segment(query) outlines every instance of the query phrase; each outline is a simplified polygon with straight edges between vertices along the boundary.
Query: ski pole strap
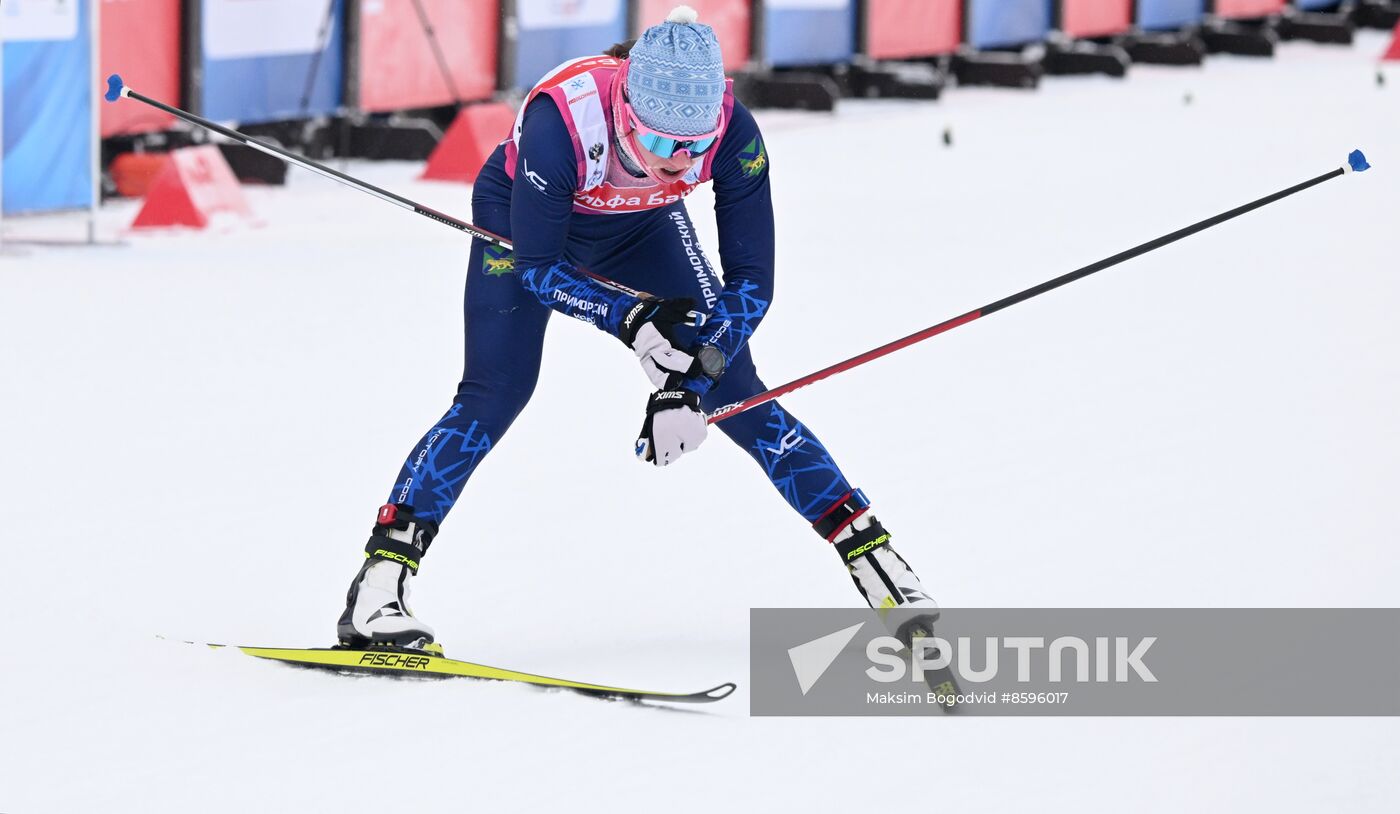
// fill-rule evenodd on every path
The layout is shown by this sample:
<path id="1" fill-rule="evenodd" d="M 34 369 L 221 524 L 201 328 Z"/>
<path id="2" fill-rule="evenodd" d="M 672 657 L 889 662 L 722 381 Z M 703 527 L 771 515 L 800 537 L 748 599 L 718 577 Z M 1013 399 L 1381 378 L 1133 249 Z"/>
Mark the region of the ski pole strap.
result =
<path id="1" fill-rule="evenodd" d="M 843 562 L 848 563 L 881 547 L 889 544 L 891 537 L 876 518 L 871 517 L 869 525 L 863 529 L 857 530 L 850 536 L 838 542 L 833 543 L 835 549 L 841 557 Z"/>
<path id="2" fill-rule="evenodd" d="M 409 508 L 387 503 L 379 511 L 376 523 L 365 549 L 366 558 L 377 558 L 397 562 L 407 566 L 416 576 L 421 560 L 437 531 L 436 523 L 417 519 Z"/>
<path id="3" fill-rule="evenodd" d="M 814 530 L 828 541 L 834 541 L 835 536 L 869 508 L 870 502 L 861 490 L 857 489 L 848 493 L 835 503 L 820 517 L 813 524 Z"/>

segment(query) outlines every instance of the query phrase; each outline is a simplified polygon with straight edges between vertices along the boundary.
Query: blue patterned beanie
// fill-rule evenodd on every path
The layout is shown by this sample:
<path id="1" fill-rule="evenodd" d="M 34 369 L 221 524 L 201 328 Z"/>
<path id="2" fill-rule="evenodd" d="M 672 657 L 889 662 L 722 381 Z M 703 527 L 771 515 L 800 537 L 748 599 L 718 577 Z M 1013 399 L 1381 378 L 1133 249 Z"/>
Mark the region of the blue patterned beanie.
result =
<path id="1" fill-rule="evenodd" d="M 661 24 L 648 28 L 630 50 L 627 84 L 628 97 L 642 124 L 663 134 L 678 136 L 698 135 L 715 130 L 721 112 L 726 83 L 720 46 L 711 27 L 697 22 L 698 12 L 687 6 L 678 6 Z"/>

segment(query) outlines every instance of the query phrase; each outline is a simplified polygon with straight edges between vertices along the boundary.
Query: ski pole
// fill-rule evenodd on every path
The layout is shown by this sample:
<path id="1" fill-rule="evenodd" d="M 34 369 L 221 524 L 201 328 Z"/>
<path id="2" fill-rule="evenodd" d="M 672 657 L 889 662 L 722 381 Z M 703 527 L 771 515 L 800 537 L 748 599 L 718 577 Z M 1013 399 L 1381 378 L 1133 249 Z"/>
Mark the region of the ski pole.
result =
<path id="1" fill-rule="evenodd" d="M 713 423 L 743 412 L 816 382 L 861 365 L 1110 267 L 1134 258 L 1347 173 L 1364 171 L 1370 168 L 1362 152 L 1356 149 L 1348 157 L 1348 164 L 1305 182 L 1220 214 L 961 315 L 741 401 L 720 407 L 708 416 L 708 422 Z M 138 93 L 125 86 L 119 75 L 111 75 L 105 98 L 111 103 L 123 96 L 137 100 L 184 120 L 357 189 L 508 250 L 513 248 L 510 240 L 338 171 Z M 584 273 L 601 283 L 635 296 L 643 294 L 580 268 Z"/>
<path id="2" fill-rule="evenodd" d="M 1354 172 L 1362 172 L 1370 168 L 1362 152 L 1356 149 L 1348 157 L 1348 164 L 1311 179 L 1140 245 L 932 326 L 920 331 L 744 400 L 718 408 L 708 416 L 708 422 L 713 423 L 748 410 L 813 383 L 864 364 L 958 327 L 1172 243 L 1342 175 Z"/>
<path id="3" fill-rule="evenodd" d="M 156 108 L 185 121 L 336 181 L 433 220 L 447 225 L 501 248 L 512 250 L 513 246 L 508 239 L 331 168 L 309 159 L 178 108 L 173 107 L 137 92 L 124 85 L 120 75 L 114 74 L 108 78 L 108 89 L 104 98 L 111 103 L 124 96 Z M 639 292 L 580 268 L 579 271 L 604 285 L 634 296 L 645 296 L 644 292 Z"/>

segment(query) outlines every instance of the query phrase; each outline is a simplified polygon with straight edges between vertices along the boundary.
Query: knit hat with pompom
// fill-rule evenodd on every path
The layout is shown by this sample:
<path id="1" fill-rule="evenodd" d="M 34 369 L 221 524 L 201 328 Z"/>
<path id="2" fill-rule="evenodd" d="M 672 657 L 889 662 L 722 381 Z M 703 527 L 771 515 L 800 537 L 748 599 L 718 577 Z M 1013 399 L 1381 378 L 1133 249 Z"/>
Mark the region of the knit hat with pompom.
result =
<path id="1" fill-rule="evenodd" d="M 720 45 L 711 27 L 698 23 L 698 13 L 688 6 L 677 6 L 663 23 L 648 28 L 630 50 L 627 83 L 627 93 L 633 108 L 644 125 L 663 134 L 677 136 L 700 135 L 714 130 L 720 116 L 726 84 Z"/>

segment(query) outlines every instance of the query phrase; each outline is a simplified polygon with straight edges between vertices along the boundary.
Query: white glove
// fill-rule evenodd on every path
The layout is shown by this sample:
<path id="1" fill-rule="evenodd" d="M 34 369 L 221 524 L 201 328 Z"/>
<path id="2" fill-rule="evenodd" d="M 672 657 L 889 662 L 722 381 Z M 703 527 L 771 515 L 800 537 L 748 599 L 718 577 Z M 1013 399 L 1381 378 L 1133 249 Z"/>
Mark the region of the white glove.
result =
<path id="1" fill-rule="evenodd" d="M 688 375 L 692 368 L 699 370 L 694 356 L 673 346 L 671 340 L 664 336 L 653 322 L 647 322 L 637 331 L 632 347 L 641 364 L 643 371 L 656 389 L 666 388 L 667 381 L 672 374 Z"/>
<path id="2" fill-rule="evenodd" d="M 719 349 L 703 345 L 689 349 L 678 348 L 675 336 L 676 325 L 702 325 L 704 316 L 693 311 L 695 303 L 691 298 L 663 299 L 648 297 L 643 299 L 626 314 L 620 328 L 619 336 L 636 354 L 646 375 L 656 389 L 666 389 L 671 375 L 676 374 L 683 378 L 692 378 L 704 375 L 716 382 L 725 369 L 725 357 Z"/>
<path id="3" fill-rule="evenodd" d="M 657 390 L 648 400 L 646 417 L 635 446 L 635 451 L 639 460 L 651 462 L 657 466 L 666 466 L 680 459 L 682 455 L 698 448 L 705 439 L 708 427 L 705 415 L 699 406 L 700 396 L 693 391 L 681 389 Z"/>

